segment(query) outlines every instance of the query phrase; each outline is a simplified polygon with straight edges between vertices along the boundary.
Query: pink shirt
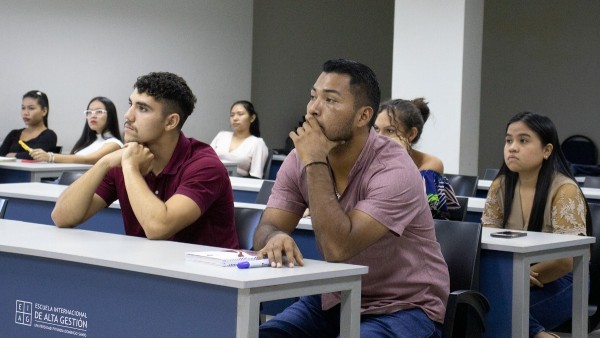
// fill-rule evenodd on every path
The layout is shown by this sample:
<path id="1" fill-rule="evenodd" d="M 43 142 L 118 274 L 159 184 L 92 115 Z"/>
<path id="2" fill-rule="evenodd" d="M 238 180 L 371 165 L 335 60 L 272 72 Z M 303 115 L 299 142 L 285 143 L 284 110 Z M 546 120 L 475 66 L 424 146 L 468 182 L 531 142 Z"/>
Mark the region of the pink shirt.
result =
<path id="1" fill-rule="evenodd" d="M 436 239 L 432 216 L 424 192 L 420 173 L 404 148 L 387 138 L 378 136 L 372 129 L 366 144 L 348 177 L 349 184 L 339 200 L 342 209 L 347 213 L 354 209 L 363 211 L 390 229 L 389 233 L 374 244 L 350 259 L 346 263 L 369 266 L 369 273 L 362 278 L 361 306 L 363 314 L 377 314 L 392 313 L 400 310 L 419 307 L 434 321 L 443 323 L 449 290 L 449 279 L 447 267 Z M 308 206 L 308 188 L 303 165 L 294 150 L 285 160 L 279 171 L 267 207 L 281 209 L 301 215 Z M 339 294 L 327 294 L 322 297 L 324 309 L 329 309 L 339 302 Z"/>
<path id="2" fill-rule="evenodd" d="M 151 173 L 144 177 L 147 184 L 160 200 L 165 201 L 175 194 L 180 194 L 188 197 L 194 201 L 202 211 L 202 215 L 194 222 L 173 236 L 168 240 L 197 244 L 231 248 L 239 248 L 234 219 L 234 212 L 233 193 L 227 171 L 212 148 L 207 144 L 198 141 L 192 138 L 187 138 L 181 133 L 175 150 L 167 165 L 157 177 Z M 114 168 L 109 171 L 95 192 L 109 205 L 118 198 L 120 203 L 123 216 L 126 235 L 146 237 L 143 229 L 137 219 L 130 205 L 121 168 Z"/>

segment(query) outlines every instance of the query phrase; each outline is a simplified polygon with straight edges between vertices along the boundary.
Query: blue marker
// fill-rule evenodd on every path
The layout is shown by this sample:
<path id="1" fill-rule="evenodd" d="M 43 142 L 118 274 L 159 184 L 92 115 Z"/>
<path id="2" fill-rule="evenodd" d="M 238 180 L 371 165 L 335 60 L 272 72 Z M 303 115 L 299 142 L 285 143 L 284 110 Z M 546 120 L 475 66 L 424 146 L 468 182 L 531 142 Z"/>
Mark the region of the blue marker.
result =
<path id="1" fill-rule="evenodd" d="M 270 266 L 269 259 L 262 259 L 258 260 L 246 261 L 237 263 L 237 267 L 240 269 L 254 268 L 259 267 L 268 267 Z"/>

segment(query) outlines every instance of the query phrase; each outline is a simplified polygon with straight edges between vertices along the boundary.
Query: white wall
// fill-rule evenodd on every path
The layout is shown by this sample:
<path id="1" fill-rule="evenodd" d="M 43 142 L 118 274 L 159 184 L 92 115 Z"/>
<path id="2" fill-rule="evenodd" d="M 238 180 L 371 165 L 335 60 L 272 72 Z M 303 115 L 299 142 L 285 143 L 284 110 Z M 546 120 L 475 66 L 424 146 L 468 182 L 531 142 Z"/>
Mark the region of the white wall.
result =
<path id="1" fill-rule="evenodd" d="M 231 102 L 240 98 L 250 98 L 251 87 L 253 2 L 244 0 L 176 0 L 172 1 L 150 0 L 116 0 L 88 1 L 76 0 L 14 1 L 0 0 L 0 102 L 2 121 L 0 125 L 0 139 L 11 130 L 25 126 L 20 117 L 21 97 L 26 92 L 33 89 L 46 91 L 50 102 L 50 126 L 58 135 L 58 143 L 68 153 L 78 138 L 85 122 L 82 112 L 91 98 L 99 95 L 106 96 L 115 102 L 122 123 L 134 82 L 138 76 L 154 71 L 171 71 L 185 78 L 198 99 L 197 107 L 182 130 L 188 135 L 210 143 L 218 130 L 229 128 L 228 115 Z"/>
<path id="2" fill-rule="evenodd" d="M 395 6 L 394 47 L 392 85 L 392 97 L 406 99 L 424 97 L 429 103 L 431 114 L 425 125 L 421 138 L 416 148 L 439 157 L 443 161 L 446 173 L 476 174 L 478 161 L 479 99 L 483 18 L 483 0 L 467 0 L 442 2 L 434 0 L 413 1 L 409 0 L 396 0 Z"/>

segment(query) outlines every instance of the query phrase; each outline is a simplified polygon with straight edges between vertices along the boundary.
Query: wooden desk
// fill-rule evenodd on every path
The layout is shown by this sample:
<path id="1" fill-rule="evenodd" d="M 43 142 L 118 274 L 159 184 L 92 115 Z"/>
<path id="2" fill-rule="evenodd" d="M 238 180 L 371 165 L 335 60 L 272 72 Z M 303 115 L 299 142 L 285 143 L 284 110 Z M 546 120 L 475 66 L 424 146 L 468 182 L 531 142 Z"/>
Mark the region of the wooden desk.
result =
<path id="1" fill-rule="evenodd" d="M 49 331 L 68 330 L 91 337 L 258 337 L 259 302 L 275 299 L 338 291 L 342 292 L 341 337 L 359 337 L 361 275 L 367 273 L 368 267 L 306 260 L 304 267 L 273 269 L 269 268 L 241 270 L 234 267 L 221 267 L 185 261 L 184 254 L 188 251 L 215 250 L 215 248 L 167 241 L 152 241 L 141 238 L 74 229 L 62 229 L 35 224 L 0 219 L 0 273 L 3 277 L 0 301 L 0 336 L 48 337 Z"/>
<path id="2" fill-rule="evenodd" d="M 595 242 L 595 238 L 591 237 L 563 235 L 535 232 L 530 232 L 524 237 L 508 239 L 491 237 L 490 234 L 498 229 L 483 228 L 480 273 L 480 285 L 482 293 L 490 300 L 490 311 L 487 316 L 485 337 L 528 337 L 528 331 L 529 297 L 530 293 L 529 278 L 529 268 L 531 264 L 543 261 L 568 257 L 573 257 L 573 337 L 587 337 L 588 278 L 589 274 L 590 245 Z"/>
<path id="3" fill-rule="evenodd" d="M 23 162 L 20 160 L 13 162 L 0 162 L 0 183 L 33 182 L 40 182 L 42 178 L 49 177 L 59 177 L 64 171 L 85 172 L 92 166 L 85 164 L 68 164 L 58 163 L 36 162 Z"/>

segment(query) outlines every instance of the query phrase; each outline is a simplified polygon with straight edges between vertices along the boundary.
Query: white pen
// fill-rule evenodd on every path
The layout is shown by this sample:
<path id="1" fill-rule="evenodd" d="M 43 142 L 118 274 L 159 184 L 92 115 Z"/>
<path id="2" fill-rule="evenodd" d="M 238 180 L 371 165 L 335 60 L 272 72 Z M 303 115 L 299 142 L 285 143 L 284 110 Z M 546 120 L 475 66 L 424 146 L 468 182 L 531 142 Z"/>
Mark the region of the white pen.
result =
<path id="1" fill-rule="evenodd" d="M 237 263 L 237 267 L 240 269 L 254 268 L 259 267 L 268 267 L 270 266 L 269 259 L 261 259 L 259 260 L 254 260 L 241 262 Z"/>

